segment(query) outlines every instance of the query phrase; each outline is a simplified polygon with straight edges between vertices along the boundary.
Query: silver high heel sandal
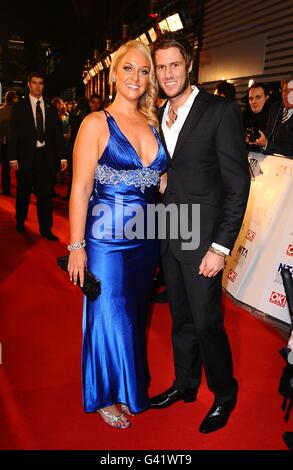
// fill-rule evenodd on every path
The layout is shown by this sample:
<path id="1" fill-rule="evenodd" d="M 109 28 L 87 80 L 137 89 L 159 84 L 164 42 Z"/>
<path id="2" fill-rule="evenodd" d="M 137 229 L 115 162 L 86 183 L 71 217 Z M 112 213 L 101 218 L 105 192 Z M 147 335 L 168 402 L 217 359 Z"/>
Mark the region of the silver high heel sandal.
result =
<path id="1" fill-rule="evenodd" d="M 127 428 L 131 425 L 130 421 L 123 421 L 122 419 L 124 416 L 124 412 L 120 413 L 122 414 L 116 415 L 105 410 L 103 409 L 96 410 L 102 417 L 106 424 L 116 428 L 120 428 L 122 429 Z"/>

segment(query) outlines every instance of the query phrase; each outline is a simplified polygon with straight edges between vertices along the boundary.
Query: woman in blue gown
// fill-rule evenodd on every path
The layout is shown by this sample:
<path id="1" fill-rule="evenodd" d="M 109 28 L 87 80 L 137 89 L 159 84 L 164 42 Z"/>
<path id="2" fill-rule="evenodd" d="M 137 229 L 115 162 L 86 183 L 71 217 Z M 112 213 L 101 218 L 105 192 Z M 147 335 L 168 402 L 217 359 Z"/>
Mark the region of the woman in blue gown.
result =
<path id="1" fill-rule="evenodd" d="M 164 190 L 167 157 L 158 135 L 158 124 L 155 107 L 157 87 L 154 69 L 148 47 L 138 41 L 130 41 L 115 52 L 110 71 L 110 78 L 116 85 L 116 98 L 107 110 L 92 113 L 84 119 L 78 134 L 74 150 L 73 184 L 70 201 L 70 254 L 68 268 L 70 278 L 75 284 L 79 274 L 82 285 L 84 264 L 101 282 L 101 295 L 94 301 L 84 300 L 83 325 L 82 374 L 84 408 L 86 412 L 98 412 L 105 422 L 115 427 L 126 428 L 131 424 L 128 417 L 149 407 L 147 388 L 149 383 L 145 339 L 147 315 L 154 273 L 158 260 L 158 241 L 154 236 L 154 221 L 147 218 L 147 207 L 156 203 L 159 189 Z"/>

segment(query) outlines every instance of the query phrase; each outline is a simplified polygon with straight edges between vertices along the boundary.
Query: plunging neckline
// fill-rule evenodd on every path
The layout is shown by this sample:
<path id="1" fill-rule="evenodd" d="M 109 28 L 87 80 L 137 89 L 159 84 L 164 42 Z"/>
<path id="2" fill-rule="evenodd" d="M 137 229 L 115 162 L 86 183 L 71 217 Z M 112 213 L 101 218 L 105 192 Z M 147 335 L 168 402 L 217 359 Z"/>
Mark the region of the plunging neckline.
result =
<path id="1" fill-rule="evenodd" d="M 107 117 L 112 118 L 113 121 L 120 134 L 132 149 L 134 151 L 135 155 L 137 158 L 142 167 L 142 168 L 146 169 L 152 166 L 153 164 L 157 159 L 159 154 L 160 148 L 160 144 L 156 131 L 154 127 L 150 125 L 152 131 L 156 139 L 158 148 L 156 155 L 152 162 L 148 165 L 147 166 L 143 165 L 142 161 L 139 155 L 134 146 L 127 137 L 122 131 L 118 125 L 118 124 L 113 116 L 106 110 L 104 110 L 105 113 Z"/>

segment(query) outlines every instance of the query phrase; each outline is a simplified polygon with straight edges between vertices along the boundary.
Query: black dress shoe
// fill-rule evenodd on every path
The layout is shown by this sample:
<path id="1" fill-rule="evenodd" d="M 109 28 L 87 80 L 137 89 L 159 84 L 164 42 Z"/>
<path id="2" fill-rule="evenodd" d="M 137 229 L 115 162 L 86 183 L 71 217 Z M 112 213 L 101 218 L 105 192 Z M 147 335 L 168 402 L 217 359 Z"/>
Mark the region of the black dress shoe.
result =
<path id="1" fill-rule="evenodd" d="M 235 407 L 236 403 L 236 399 L 234 399 L 224 403 L 219 403 L 215 402 L 206 416 L 199 427 L 199 431 L 202 433 L 210 433 L 218 430 L 226 425 L 228 421 L 229 417 L 231 413 Z"/>
<path id="2" fill-rule="evenodd" d="M 293 432 L 285 432 L 283 435 L 283 439 L 288 448 L 288 449 L 293 450 Z"/>
<path id="3" fill-rule="evenodd" d="M 182 393 L 173 386 L 170 387 L 170 388 L 161 394 L 153 397 L 150 400 L 150 407 L 153 408 L 160 409 L 165 408 L 170 406 L 174 403 L 178 401 L 182 400 L 186 403 L 195 401 L 197 393 L 196 389 L 188 389 Z"/>
<path id="4" fill-rule="evenodd" d="M 60 239 L 50 231 L 46 232 L 41 233 L 41 237 L 45 238 L 50 241 L 57 241 Z"/>
<path id="5" fill-rule="evenodd" d="M 25 228 L 24 223 L 22 223 L 18 222 L 16 225 L 16 229 L 19 233 L 23 233 L 25 232 Z"/>

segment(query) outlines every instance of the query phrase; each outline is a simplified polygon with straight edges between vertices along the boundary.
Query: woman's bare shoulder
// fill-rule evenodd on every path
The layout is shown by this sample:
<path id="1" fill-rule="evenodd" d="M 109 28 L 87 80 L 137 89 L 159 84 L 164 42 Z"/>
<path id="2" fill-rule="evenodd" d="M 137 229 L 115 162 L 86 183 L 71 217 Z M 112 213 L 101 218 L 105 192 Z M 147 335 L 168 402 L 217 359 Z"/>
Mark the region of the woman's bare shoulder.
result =
<path id="1" fill-rule="evenodd" d="M 83 128 L 85 128 L 85 127 L 90 130 L 95 130 L 103 128 L 105 128 L 106 124 L 106 119 L 104 111 L 99 111 L 97 112 L 93 112 L 89 114 L 83 119 L 82 124 Z"/>

